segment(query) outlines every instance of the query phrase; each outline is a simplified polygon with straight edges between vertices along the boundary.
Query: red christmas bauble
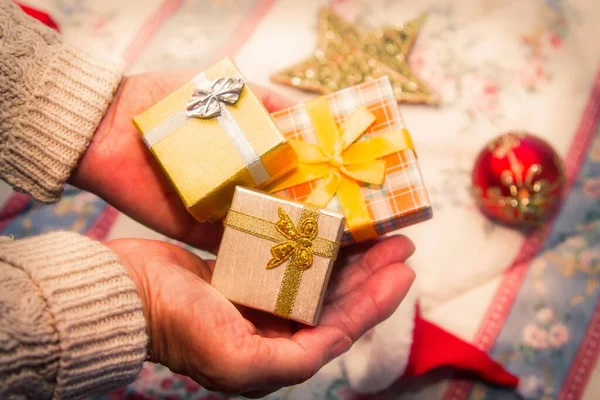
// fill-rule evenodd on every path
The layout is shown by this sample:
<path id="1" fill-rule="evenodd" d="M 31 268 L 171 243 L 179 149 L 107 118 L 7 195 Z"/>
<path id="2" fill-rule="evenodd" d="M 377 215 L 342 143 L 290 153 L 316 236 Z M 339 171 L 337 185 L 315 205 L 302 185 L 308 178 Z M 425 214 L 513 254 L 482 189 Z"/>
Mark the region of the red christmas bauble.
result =
<path id="1" fill-rule="evenodd" d="M 558 207 L 565 181 L 563 165 L 558 155 L 548 143 L 538 137 L 525 133 L 510 132 L 493 139 L 479 154 L 472 171 L 472 192 L 481 210 L 490 217 L 501 222 L 514 225 L 540 224 Z"/>

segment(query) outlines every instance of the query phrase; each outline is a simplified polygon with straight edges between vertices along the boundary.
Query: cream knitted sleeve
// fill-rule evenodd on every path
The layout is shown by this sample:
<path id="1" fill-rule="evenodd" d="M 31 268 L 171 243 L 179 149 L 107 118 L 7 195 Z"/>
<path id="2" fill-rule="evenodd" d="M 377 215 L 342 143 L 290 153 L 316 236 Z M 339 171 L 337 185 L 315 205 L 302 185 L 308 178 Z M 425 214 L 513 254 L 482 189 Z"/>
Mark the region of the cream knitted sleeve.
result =
<path id="1" fill-rule="evenodd" d="M 145 324 L 141 303 L 134 284 L 115 255 L 99 243 L 73 233 L 60 232 L 16 241 L 9 238 L 0 238 L 0 398 L 80 398 L 121 386 L 133 380 L 140 370 L 145 356 L 146 343 Z"/>
<path id="2" fill-rule="evenodd" d="M 115 255 L 101 244 L 73 233 L 55 233 L 17 241 L 0 237 L 0 398 L 79 398 L 120 386 L 133 380 L 141 368 L 145 355 L 147 341 L 142 305 L 133 282 Z M 121 79 L 120 68 L 93 59 L 62 43 L 59 35 L 25 15 L 11 0 L 0 0 L 0 177 L 18 190 L 28 192 L 39 201 L 50 202 L 58 200 L 65 182 L 86 148 Z"/>
<path id="3" fill-rule="evenodd" d="M 10 0 L 0 0 L 0 177 L 18 190 L 28 192 L 39 201 L 48 202 L 57 201 L 61 194 L 63 186 L 77 162 L 85 150 L 121 79 L 121 72 L 118 66 L 92 58 L 63 43 L 57 33 L 26 15 Z"/>

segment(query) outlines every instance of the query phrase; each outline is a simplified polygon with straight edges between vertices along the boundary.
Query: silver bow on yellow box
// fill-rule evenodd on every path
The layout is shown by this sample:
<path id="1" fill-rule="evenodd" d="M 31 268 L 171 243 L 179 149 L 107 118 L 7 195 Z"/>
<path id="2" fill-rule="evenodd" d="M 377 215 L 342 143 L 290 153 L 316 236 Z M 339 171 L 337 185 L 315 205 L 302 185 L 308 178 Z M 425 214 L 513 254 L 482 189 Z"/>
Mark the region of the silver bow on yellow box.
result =
<path id="1" fill-rule="evenodd" d="M 194 90 L 192 97 L 187 105 L 186 112 L 187 116 L 199 118 L 213 118 L 221 115 L 221 102 L 229 104 L 235 104 L 239 98 L 245 83 L 241 78 L 224 77 L 213 81 L 210 89 L 198 87 Z"/>
<path id="2" fill-rule="evenodd" d="M 245 84 L 244 79 L 239 77 L 221 77 L 213 81 L 208 79 L 203 72 L 192 79 L 194 90 L 185 110 L 176 113 L 154 128 L 144 134 L 143 139 L 148 148 L 151 148 L 159 142 L 188 123 L 190 119 L 197 118 L 206 119 L 215 118 L 221 126 L 252 176 L 257 187 L 268 180 L 270 176 L 261 159 L 227 107 L 236 103 L 240 97 Z"/>

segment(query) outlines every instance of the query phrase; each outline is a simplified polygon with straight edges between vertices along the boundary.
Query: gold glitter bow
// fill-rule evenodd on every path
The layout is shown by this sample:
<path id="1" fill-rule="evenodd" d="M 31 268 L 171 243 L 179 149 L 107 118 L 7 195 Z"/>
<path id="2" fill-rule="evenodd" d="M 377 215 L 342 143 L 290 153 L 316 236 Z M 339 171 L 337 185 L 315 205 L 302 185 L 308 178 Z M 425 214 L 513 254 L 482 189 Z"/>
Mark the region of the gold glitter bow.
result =
<path id="1" fill-rule="evenodd" d="M 280 287 L 275 307 L 274 313 L 287 319 L 291 314 L 301 282 L 303 272 L 313 266 L 313 256 L 335 259 L 339 248 L 339 243 L 318 237 L 318 220 L 319 212 L 316 208 L 305 205 L 296 226 L 287 213 L 280 206 L 278 210 L 279 220 L 275 223 L 268 221 L 231 209 L 225 220 L 225 226 L 277 243 L 270 249 L 272 257 L 268 262 L 266 268 L 273 269 L 288 261 Z"/>
<path id="2" fill-rule="evenodd" d="M 300 220 L 297 228 L 283 209 L 279 206 L 278 210 L 279 220 L 275 225 L 278 232 L 285 236 L 289 240 L 275 245 L 271 248 L 271 253 L 272 257 L 267 264 L 267 269 L 271 269 L 279 266 L 291 258 L 291 262 L 296 267 L 305 270 L 311 267 L 313 262 L 312 242 L 316 238 L 318 231 L 317 216 L 303 214 L 303 216 Z"/>

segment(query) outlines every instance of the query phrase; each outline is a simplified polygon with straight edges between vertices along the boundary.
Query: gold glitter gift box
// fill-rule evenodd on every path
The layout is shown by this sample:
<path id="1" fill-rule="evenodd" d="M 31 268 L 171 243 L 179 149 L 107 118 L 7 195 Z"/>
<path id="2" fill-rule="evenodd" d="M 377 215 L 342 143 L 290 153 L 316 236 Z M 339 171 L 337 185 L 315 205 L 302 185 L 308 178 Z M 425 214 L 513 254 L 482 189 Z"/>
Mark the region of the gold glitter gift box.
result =
<path id="1" fill-rule="evenodd" d="M 341 214 L 274 197 L 255 190 L 237 187 L 231 208 L 225 219 L 225 230 L 219 251 L 211 284 L 232 302 L 252 308 L 262 310 L 289 319 L 313 326 L 317 324 L 330 274 L 339 249 L 339 242 L 344 228 L 344 218 Z"/>
<path id="2" fill-rule="evenodd" d="M 259 99 L 252 91 L 232 60 L 227 57 L 218 62 L 155 105 L 137 117 L 133 121 L 145 142 L 170 180 L 189 212 L 199 221 L 214 221 L 224 216 L 228 209 L 236 186 L 261 187 L 294 168 L 296 159 L 295 153 L 281 133 Z"/>

